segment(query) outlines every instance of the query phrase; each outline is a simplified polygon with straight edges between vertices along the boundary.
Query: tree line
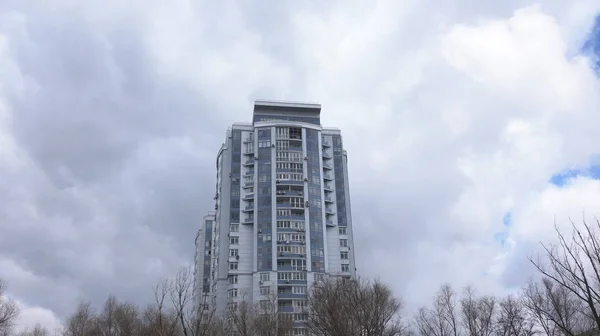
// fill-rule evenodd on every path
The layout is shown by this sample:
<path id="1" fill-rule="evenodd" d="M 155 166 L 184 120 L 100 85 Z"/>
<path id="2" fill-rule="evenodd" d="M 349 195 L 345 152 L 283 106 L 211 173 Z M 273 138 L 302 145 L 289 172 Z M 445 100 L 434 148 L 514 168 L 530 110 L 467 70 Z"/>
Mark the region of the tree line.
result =
<path id="1" fill-rule="evenodd" d="M 541 276 L 531 280 L 518 294 L 499 297 L 478 294 L 474 287 L 469 286 L 458 290 L 447 284 L 442 285 L 428 306 L 421 307 L 412 317 L 403 312 L 402 300 L 394 295 L 390 287 L 378 279 L 349 279 L 330 277 L 313 285 L 310 289 L 307 301 L 293 317 L 301 319 L 311 335 L 326 336 L 592 336 L 600 336 L 600 240 L 597 234 L 600 224 L 597 219 L 592 225 L 584 221 L 580 228 L 572 222 L 573 234 L 568 237 L 556 227 L 558 244 L 542 244 L 543 254 L 528 259 Z M 60 330 L 50 331 L 39 325 L 18 333 L 14 331 L 19 312 L 17 304 L 6 296 L 6 284 L 0 281 L 0 336 L 230 336 L 278 336 L 295 335 L 292 315 L 278 311 L 277 296 L 255 303 L 244 299 L 229 308 L 225 314 L 220 314 L 202 302 L 198 303 L 193 297 L 193 271 L 184 267 L 172 278 L 160 280 L 153 291 L 154 302 L 143 308 L 110 295 L 103 305 L 97 309 L 88 302 L 81 302 L 65 320 Z"/>

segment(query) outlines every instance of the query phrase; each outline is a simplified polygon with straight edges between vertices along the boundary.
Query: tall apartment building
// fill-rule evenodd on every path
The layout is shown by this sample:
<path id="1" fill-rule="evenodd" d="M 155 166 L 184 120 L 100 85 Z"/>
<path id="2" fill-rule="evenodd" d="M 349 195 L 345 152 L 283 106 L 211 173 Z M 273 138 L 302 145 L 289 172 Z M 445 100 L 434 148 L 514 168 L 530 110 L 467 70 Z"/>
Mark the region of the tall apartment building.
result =
<path id="1" fill-rule="evenodd" d="M 219 312 L 229 310 L 242 300 L 259 302 L 277 294 L 278 311 L 290 313 L 295 320 L 300 321 L 305 317 L 301 314 L 307 293 L 312 283 L 327 276 L 355 277 L 355 267 L 346 152 L 343 148 L 340 130 L 322 127 L 320 123 L 321 106 L 316 104 L 264 101 L 255 101 L 253 123 L 235 123 L 227 132 L 227 138 L 217 155 L 216 170 L 215 212 L 206 216 L 196 240 L 196 297 L 209 296 Z M 294 334 L 303 335 L 306 331 L 299 327 Z"/>

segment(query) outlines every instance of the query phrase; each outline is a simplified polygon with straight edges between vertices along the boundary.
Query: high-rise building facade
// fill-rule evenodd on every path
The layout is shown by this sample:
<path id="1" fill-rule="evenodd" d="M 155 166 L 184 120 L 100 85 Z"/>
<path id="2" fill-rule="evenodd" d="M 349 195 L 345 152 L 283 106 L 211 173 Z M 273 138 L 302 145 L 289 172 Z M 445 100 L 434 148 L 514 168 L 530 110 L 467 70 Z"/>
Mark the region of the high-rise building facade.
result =
<path id="1" fill-rule="evenodd" d="M 217 310 L 222 311 L 233 308 L 242 300 L 260 302 L 277 294 L 278 311 L 289 313 L 294 320 L 301 321 L 307 293 L 312 283 L 327 276 L 355 277 L 355 269 L 347 161 L 340 130 L 322 127 L 320 123 L 321 106 L 316 104 L 264 101 L 255 101 L 252 123 L 235 123 L 227 132 L 227 138 L 217 156 L 217 178 L 215 198 L 215 211 L 206 217 L 196 240 L 196 297 L 210 296 Z M 300 322 L 295 334 L 304 335 Z"/>

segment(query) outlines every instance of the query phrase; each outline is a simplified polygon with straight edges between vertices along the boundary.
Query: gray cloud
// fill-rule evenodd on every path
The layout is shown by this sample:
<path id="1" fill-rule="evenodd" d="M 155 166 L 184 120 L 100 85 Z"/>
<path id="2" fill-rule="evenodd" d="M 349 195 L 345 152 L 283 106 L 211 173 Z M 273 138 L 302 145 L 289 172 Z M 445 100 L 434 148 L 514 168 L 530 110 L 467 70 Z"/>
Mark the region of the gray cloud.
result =
<path id="1" fill-rule="evenodd" d="M 492 155 L 508 153 L 506 161 L 526 161 L 501 140 L 508 123 L 521 116 L 536 117 L 545 111 L 472 79 L 444 59 L 438 41 L 458 22 L 479 23 L 476 17 L 506 18 L 529 1 L 509 1 L 495 7 L 478 8 L 481 2 L 465 1 L 459 6 L 385 2 L 344 5 L 340 2 L 305 2 L 298 4 L 270 1 L 254 4 L 229 2 L 147 1 L 143 2 L 61 1 L 45 4 L 23 1 L 0 1 L 0 35 L 7 38 L 5 49 L 0 41 L 0 134 L 6 130 L 7 140 L 0 137 L 0 263 L 0 275 L 11 281 L 11 293 L 27 304 L 43 306 L 64 318 L 80 299 L 102 302 L 109 292 L 142 304 L 148 301 L 154 281 L 193 259 L 193 240 L 201 218 L 211 208 L 215 182 L 215 155 L 231 122 L 250 120 L 252 99 L 267 98 L 321 101 L 325 126 L 341 127 L 349 154 L 352 198 L 360 274 L 381 276 L 413 305 L 421 304 L 443 279 L 462 284 L 477 278 L 502 251 L 491 235 L 502 228 L 503 204 L 508 195 L 518 198 L 524 178 L 535 160 L 525 162 L 510 179 L 486 168 Z M 490 284 L 511 287 L 523 282 L 523 278 L 501 274 L 490 278 Z M 577 135 L 576 128 L 553 118 L 550 123 L 559 135 Z M 510 258 L 507 272 L 525 275 L 518 250 Z M 565 148 L 577 148 L 585 134 L 567 143 Z M 464 160 L 474 172 L 486 171 L 474 177 L 465 173 Z M 458 207 L 464 198 L 471 211 Z M 563 7 L 550 4 L 554 14 Z M 550 169 L 564 162 L 553 162 Z"/>

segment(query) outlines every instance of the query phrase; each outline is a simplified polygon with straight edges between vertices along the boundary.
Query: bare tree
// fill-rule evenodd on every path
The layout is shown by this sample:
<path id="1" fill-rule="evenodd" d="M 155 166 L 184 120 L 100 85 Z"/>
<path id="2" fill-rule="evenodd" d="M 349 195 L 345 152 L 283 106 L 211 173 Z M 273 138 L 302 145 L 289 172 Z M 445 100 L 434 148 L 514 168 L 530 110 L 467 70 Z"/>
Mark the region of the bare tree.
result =
<path id="1" fill-rule="evenodd" d="M 278 311 L 278 299 L 276 295 L 272 294 L 256 303 L 251 302 L 245 294 L 242 301 L 231 305 L 227 316 L 230 323 L 230 330 L 240 336 L 252 336 L 256 335 L 265 336 L 281 336 L 288 335 L 293 326 L 293 321 L 290 315 Z"/>
<path id="2" fill-rule="evenodd" d="M 530 336 L 535 335 L 535 325 L 533 320 L 529 318 L 529 316 L 521 300 L 518 299 L 511 296 L 509 296 L 502 299 L 499 304 L 499 310 L 496 325 L 496 336 Z"/>
<path id="3" fill-rule="evenodd" d="M 253 336 L 255 332 L 254 328 L 254 324 L 255 316 L 252 303 L 248 301 L 244 294 L 242 302 L 230 303 L 227 315 L 229 322 L 229 326 L 230 330 L 240 336 Z"/>
<path id="4" fill-rule="evenodd" d="M 166 301 L 170 294 L 170 282 L 165 279 L 160 279 L 154 290 L 154 304 L 148 306 L 142 313 L 140 317 L 140 335 L 157 336 L 176 336 L 181 334 L 178 317 L 173 306 L 169 309 L 167 306 L 168 302 Z"/>
<path id="5" fill-rule="evenodd" d="M 462 325 L 467 336 L 492 336 L 494 333 L 494 320 L 497 308 L 497 303 L 495 297 L 487 296 L 476 298 L 475 291 L 472 287 L 466 287 L 463 292 L 463 297 L 460 301 L 460 313 Z"/>
<path id="6" fill-rule="evenodd" d="M 114 295 L 110 295 L 104 305 L 103 310 L 97 318 L 96 322 L 101 336 L 132 336 L 136 334 L 139 326 L 138 312 L 137 308 L 134 304 L 125 302 L 119 302 Z"/>
<path id="7" fill-rule="evenodd" d="M 6 283 L 0 279 L 0 334 L 6 334 L 10 333 L 19 313 L 19 310 L 16 302 L 10 299 L 6 295 Z"/>
<path id="8" fill-rule="evenodd" d="M 538 282 L 530 281 L 523 293 L 523 303 L 529 314 L 544 333 L 549 336 L 577 336 L 589 330 L 593 329 L 595 323 L 585 313 L 585 303 L 564 287 L 558 285 L 547 277 Z"/>
<path id="9" fill-rule="evenodd" d="M 582 231 L 571 221 L 573 232 L 572 238 L 567 238 L 555 224 L 555 229 L 559 239 L 559 244 L 542 244 L 545 251 L 545 260 L 529 258 L 531 262 L 543 275 L 571 293 L 585 304 L 585 312 L 594 322 L 594 328 L 600 330 L 600 313 L 599 309 L 600 291 L 598 287 L 600 283 L 600 243 L 595 231 L 600 225 L 600 221 L 596 220 L 596 224 L 592 227 L 584 219 Z"/>
<path id="10" fill-rule="evenodd" d="M 266 336 L 287 336 L 293 327 L 293 321 L 290 314 L 286 314 L 279 311 L 278 306 L 278 299 L 276 295 L 272 294 L 265 299 L 260 301 L 254 305 L 254 316 L 253 327 L 257 335 Z"/>
<path id="11" fill-rule="evenodd" d="M 408 329 L 400 315 L 401 305 L 400 300 L 394 297 L 390 288 L 379 281 L 351 280 L 336 277 L 322 281 L 314 285 L 309 294 L 307 313 L 308 328 L 316 335 L 339 336 L 357 335 L 366 336 L 398 336 L 408 334 Z"/>
<path id="12" fill-rule="evenodd" d="M 460 334 L 460 327 L 456 296 L 450 285 L 444 283 L 441 287 L 434 300 L 434 306 L 430 309 L 424 307 L 420 309 L 416 317 L 416 324 L 422 336 L 456 336 Z"/>
<path id="13" fill-rule="evenodd" d="M 86 303 L 80 303 L 77 308 L 74 314 L 67 318 L 61 334 L 64 336 L 95 336 L 99 334 L 96 321 L 96 315 L 92 308 L 90 303 L 88 302 Z"/>
<path id="14" fill-rule="evenodd" d="M 50 331 L 43 327 L 39 324 L 36 324 L 33 328 L 25 330 L 17 334 L 16 336 L 50 336 Z"/>
<path id="15" fill-rule="evenodd" d="M 208 298 L 204 297 L 200 300 L 198 304 L 194 304 L 193 295 L 193 285 L 194 279 L 192 270 L 186 267 L 179 270 L 176 275 L 172 280 L 170 284 L 170 298 L 174 308 L 182 332 L 184 336 L 208 336 L 212 329 L 217 328 L 214 324 L 218 322 L 215 309 L 207 302 Z"/>

